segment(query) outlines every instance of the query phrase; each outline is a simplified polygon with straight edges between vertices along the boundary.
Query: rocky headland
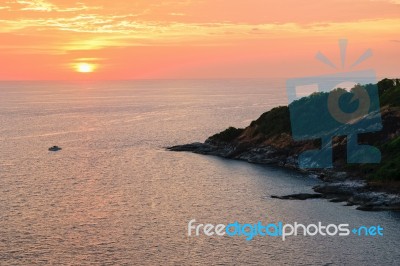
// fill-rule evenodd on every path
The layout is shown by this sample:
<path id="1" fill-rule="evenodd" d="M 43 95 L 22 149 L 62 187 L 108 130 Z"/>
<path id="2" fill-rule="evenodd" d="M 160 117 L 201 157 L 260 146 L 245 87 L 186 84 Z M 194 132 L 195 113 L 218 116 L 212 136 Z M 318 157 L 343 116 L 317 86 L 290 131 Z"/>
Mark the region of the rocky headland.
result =
<path id="1" fill-rule="evenodd" d="M 257 164 L 274 165 L 299 171 L 309 175 L 315 175 L 324 182 L 313 188 L 316 194 L 273 195 L 272 198 L 291 200 L 304 200 L 310 198 L 325 198 L 333 202 L 345 202 L 346 206 L 356 205 L 357 209 L 367 211 L 390 210 L 400 211 L 400 80 L 385 79 L 374 85 L 370 84 L 366 86 L 376 86 L 379 93 L 380 111 L 383 126 L 382 130 L 359 135 L 358 143 L 373 145 L 381 151 L 382 159 L 380 164 L 348 164 L 346 152 L 347 142 L 346 136 L 337 136 L 333 138 L 333 168 L 310 168 L 304 169 L 299 167 L 299 155 L 304 151 L 314 149 L 324 149 L 319 140 L 294 141 L 292 137 L 289 108 L 285 106 L 277 107 L 263 114 L 246 128 L 242 129 L 231 127 L 210 137 L 203 143 L 198 142 L 170 147 L 166 149 L 173 151 L 184 151 L 207 155 L 212 155 L 230 159 L 241 160 Z M 305 98 L 309 104 L 323 99 L 325 93 L 319 93 Z"/>

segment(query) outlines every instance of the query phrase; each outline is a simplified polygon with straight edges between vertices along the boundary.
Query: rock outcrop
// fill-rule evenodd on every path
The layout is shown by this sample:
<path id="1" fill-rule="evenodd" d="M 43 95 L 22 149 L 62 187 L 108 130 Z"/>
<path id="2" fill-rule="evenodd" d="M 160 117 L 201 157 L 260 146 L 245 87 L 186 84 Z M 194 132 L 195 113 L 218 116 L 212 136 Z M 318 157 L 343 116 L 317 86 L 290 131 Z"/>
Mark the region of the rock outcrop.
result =
<path id="1" fill-rule="evenodd" d="M 347 156 L 346 151 L 347 139 L 343 136 L 333 137 L 333 168 L 321 169 L 299 169 L 299 156 L 303 151 L 315 149 L 324 149 L 318 139 L 306 141 L 294 141 L 291 135 L 291 128 L 289 108 L 285 106 L 277 107 L 263 114 L 244 129 L 239 129 L 232 127 L 210 137 L 203 143 L 195 143 L 168 147 L 172 151 L 187 151 L 201 154 L 218 156 L 226 158 L 246 161 L 250 163 L 275 165 L 304 172 L 316 176 L 325 182 L 323 185 L 318 186 L 313 189 L 335 203 L 345 201 L 349 205 L 358 205 L 360 210 L 400 210 L 400 85 L 391 80 L 385 79 L 377 84 L 380 96 L 381 106 L 380 114 L 382 118 L 383 129 L 379 132 L 359 134 L 358 144 L 367 144 L 375 146 L 381 151 L 383 161 L 379 164 L 365 164 L 355 165 L 347 164 Z M 275 196 L 282 199 L 305 198 L 289 195 L 287 196 Z M 313 101 L 318 100 L 319 95 L 314 95 Z"/>

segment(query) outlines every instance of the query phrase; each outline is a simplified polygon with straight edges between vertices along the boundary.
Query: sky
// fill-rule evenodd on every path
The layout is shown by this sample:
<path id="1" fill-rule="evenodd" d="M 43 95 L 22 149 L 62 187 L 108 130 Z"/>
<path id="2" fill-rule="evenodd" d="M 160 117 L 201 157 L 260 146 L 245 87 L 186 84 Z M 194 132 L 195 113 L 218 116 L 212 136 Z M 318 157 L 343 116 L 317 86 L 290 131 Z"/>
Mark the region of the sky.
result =
<path id="1" fill-rule="evenodd" d="M 379 77 L 399 77 L 400 61 L 400 0 L 281 0 L 277 1 L 261 0 L 139 0 L 132 1 L 109 0 L 0 0 L 0 80 L 61 80 L 90 79 L 113 80 L 128 79 L 253 78 L 288 77 L 310 76 L 368 69 L 374 69 Z M 344 67 L 340 63 L 339 39 L 348 39 L 347 55 Z M 371 49 L 373 55 L 355 68 L 349 68 L 367 49 Z M 337 68 L 333 68 L 315 59 L 317 52 L 323 53 Z"/>

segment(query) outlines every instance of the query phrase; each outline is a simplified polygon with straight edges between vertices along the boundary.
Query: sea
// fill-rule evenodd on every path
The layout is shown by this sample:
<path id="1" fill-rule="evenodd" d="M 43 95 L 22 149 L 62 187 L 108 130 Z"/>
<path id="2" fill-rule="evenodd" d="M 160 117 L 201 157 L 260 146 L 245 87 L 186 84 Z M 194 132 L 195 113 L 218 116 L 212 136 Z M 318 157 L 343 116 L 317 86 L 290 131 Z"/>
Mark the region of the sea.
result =
<path id="1" fill-rule="evenodd" d="M 202 141 L 230 126 L 245 127 L 271 108 L 288 104 L 284 79 L 224 79 L 216 80 L 61 81 L 40 81 L 0 82 L 0 265 L 400 265 L 400 214 L 393 212 L 362 212 L 352 207 L 322 199 L 313 199 L 302 201 L 273 199 L 270 195 L 285 195 L 295 193 L 312 193 L 312 187 L 321 182 L 315 177 L 271 166 L 259 165 L 184 152 L 172 152 L 164 149 L 169 146 Z M 195 224 L 263 223 L 348 224 L 352 228 L 379 226 L 383 228 L 383 236 L 359 235 L 351 233 L 347 236 L 300 235 L 287 237 L 284 242 L 280 236 L 256 236 L 249 242 L 244 235 L 227 236 L 188 235 L 188 223 L 195 218 Z M 60 151 L 52 152 L 47 149 L 55 145 L 62 147 Z"/>

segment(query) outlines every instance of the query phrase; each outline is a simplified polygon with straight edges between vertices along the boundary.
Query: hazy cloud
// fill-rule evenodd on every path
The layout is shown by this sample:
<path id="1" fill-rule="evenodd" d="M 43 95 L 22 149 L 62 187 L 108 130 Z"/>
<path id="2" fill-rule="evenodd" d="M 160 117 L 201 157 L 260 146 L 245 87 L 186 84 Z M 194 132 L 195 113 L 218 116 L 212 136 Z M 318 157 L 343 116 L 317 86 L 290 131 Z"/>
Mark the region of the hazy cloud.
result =
<path id="1" fill-rule="evenodd" d="M 90 7 L 82 3 L 78 3 L 71 7 L 61 7 L 49 1 L 41 0 L 28 0 L 30 1 L 22 0 L 14 0 L 16 1 L 11 1 L 7 2 L 10 4 L 14 4 L 15 9 L 17 10 L 24 11 L 28 11 L 51 12 L 72 12 L 90 10 L 100 9 L 100 7 Z"/>

